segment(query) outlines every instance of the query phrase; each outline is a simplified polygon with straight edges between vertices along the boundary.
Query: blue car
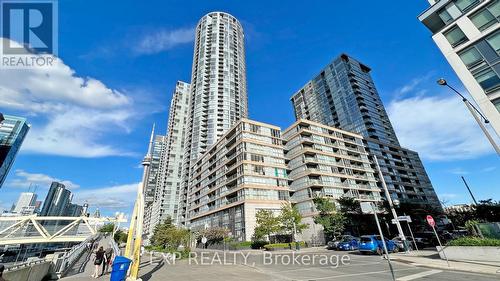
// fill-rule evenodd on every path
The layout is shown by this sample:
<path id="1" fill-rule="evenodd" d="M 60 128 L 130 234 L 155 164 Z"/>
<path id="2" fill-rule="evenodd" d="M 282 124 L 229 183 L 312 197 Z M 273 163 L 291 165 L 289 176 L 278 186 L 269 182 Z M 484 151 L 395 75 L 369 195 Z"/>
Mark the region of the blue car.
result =
<path id="1" fill-rule="evenodd" d="M 350 251 L 358 249 L 359 245 L 359 238 L 351 236 L 347 236 L 349 237 L 344 237 L 339 243 L 337 247 L 339 251 L 340 250 Z"/>
<path id="2" fill-rule="evenodd" d="M 365 235 L 360 237 L 359 250 L 361 254 L 376 253 L 381 255 L 384 251 L 383 248 L 383 244 L 379 235 Z M 385 241 L 387 248 L 388 252 L 393 252 L 395 253 L 399 251 L 399 249 L 394 241 L 386 239 L 385 237 Z"/>

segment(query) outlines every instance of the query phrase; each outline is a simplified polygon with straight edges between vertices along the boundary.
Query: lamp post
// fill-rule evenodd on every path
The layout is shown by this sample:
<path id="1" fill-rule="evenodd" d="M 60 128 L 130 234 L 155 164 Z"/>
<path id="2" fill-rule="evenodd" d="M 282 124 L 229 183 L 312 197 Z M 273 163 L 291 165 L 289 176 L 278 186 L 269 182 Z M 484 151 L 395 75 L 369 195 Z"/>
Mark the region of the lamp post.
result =
<path id="1" fill-rule="evenodd" d="M 449 88 L 461 97 L 463 101 L 467 108 L 473 116 L 476 121 L 491 144 L 494 148 L 497 154 L 500 155 L 500 148 L 496 143 L 495 141 L 486 128 L 481 119 L 482 118 L 483 119 L 485 124 L 489 124 L 489 120 L 471 103 L 458 91 L 447 83 L 447 82 L 444 78 L 440 78 L 437 82 L 438 84 L 442 86 L 446 86 Z"/>

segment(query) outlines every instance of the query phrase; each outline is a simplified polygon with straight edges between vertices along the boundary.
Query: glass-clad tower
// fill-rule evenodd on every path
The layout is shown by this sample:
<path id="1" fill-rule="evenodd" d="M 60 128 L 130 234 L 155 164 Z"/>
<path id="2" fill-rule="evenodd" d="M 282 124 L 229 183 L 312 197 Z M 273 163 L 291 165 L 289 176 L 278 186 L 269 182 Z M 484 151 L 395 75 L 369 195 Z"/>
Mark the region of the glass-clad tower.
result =
<path id="1" fill-rule="evenodd" d="M 371 69 L 348 55 L 342 54 L 327 66 L 301 89 L 292 96 L 291 100 L 294 108 L 296 119 L 307 119 L 345 130 L 361 134 L 371 158 L 373 167 L 373 155 L 377 156 L 386 182 L 392 197 L 406 203 L 417 204 L 423 209 L 430 207 L 441 211 L 440 203 L 419 157 L 416 152 L 401 147 L 370 74 Z"/>
<path id="2" fill-rule="evenodd" d="M 17 117 L 16 116 L 4 115 L 0 113 L 0 188 L 5 180 L 10 169 L 15 159 L 15 157 L 21 146 L 29 130 L 30 126 L 27 122 L 25 118 Z"/>
<path id="3" fill-rule="evenodd" d="M 244 39 L 243 29 L 239 21 L 231 15 L 223 12 L 211 12 L 201 18 L 196 28 L 196 34 L 193 59 L 191 85 L 189 116 L 187 127 L 188 128 L 185 143 L 185 153 L 184 158 L 182 191 L 180 204 L 179 219 L 182 223 L 186 218 L 186 207 L 188 203 L 188 190 L 191 168 L 199 157 L 240 119 L 247 117 L 247 96 Z"/>

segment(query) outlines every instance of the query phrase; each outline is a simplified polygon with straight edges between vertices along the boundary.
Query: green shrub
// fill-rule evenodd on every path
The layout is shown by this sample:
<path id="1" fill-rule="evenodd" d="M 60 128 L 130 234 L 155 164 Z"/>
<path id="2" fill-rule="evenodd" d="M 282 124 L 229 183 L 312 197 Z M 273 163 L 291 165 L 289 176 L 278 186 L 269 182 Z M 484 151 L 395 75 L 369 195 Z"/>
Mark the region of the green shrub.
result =
<path id="1" fill-rule="evenodd" d="M 483 238 L 475 237 L 464 237 L 456 239 L 455 239 L 447 243 L 448 246 L 496 246 L 494 247 L 500 246 L 500 239 Z"/>
<path id="2" fill-rule="evenodd" d="M 260 249 L 264 247 L 264 246 L 268 244 L 268 242 L 266 241 L 258 240 L 256 241 L 252 241 L 251 244 L 251 248 L 254 249 Z"/>
<path id="3" fill-rule="evenodd" d="M 229 243 L 226 244 L 229 246 L 234 248 L 235 249 L 247 249 L 251 247 L 252 242 L 251 241 L 247 241 L 239 242 L 233 241 Z"/>
<path id="4" fill-rule="evenodd" d="M 276 243 L 274 244 L 270 244 L 264 245 L 264 247 L 266 250 L 277 249 L 287 249 L 290 247 L 290 243 Z M 298 244 L 302 247 L 304 247 L 305 246 L 305 242 L 302 241 Z M 292 248 L 293 250 L 296 246 L 296 242 L 293 242 L 292 244 Z"/>

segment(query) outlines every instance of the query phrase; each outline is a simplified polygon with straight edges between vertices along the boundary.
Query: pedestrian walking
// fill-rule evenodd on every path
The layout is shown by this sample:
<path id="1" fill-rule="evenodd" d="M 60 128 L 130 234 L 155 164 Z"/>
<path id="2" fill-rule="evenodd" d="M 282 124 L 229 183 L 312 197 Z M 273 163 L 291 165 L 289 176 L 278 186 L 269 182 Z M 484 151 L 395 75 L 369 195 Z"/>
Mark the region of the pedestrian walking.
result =
<path id="1" fill-rule="evenodd" d="M 102 246 L 100 247 L 99 247 L 98 251 L 95 252 L 95 256 L 94 261 L 95 268 L 94 272 L 92 276 L 94 278 L 98 278 L 99 276 L 100 266 L 104 263 L 105 257 L 105 252 Z"/>
<path id="2" fill-rule="evenodd" d="M 105 256 L 105 261 L 103 265 L 101 276 L 109 272 L 109 268 L 112 264 L 113 256 L 113 249 L 110 247 L 108 247 L 105 251 L 104 258 Z"/>
<path id="3" fill-rule="evenodd" d="M 2 264 L 0 264 L 0 281 L 6 281 L 3 277 L 3 273 L 5 269 L 5 266 Z"/>

